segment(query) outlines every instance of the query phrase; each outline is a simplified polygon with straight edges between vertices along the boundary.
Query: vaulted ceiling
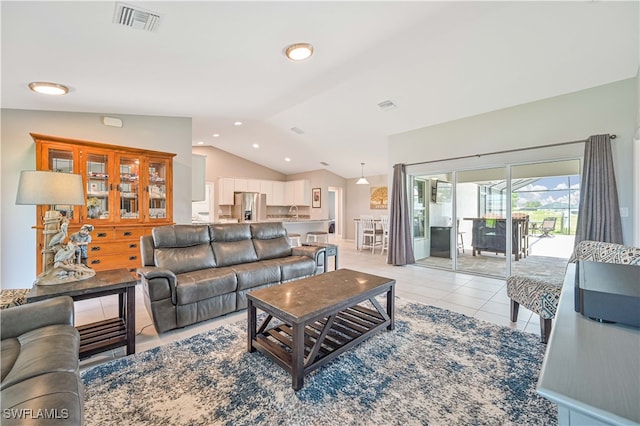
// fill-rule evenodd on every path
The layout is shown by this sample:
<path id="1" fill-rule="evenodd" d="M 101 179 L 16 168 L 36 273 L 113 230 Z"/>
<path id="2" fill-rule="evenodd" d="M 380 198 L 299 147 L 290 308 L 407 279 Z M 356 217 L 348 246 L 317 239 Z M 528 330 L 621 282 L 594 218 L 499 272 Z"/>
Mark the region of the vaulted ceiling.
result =
<path id="1" fill-rule="evenodd" d="M 389 135 L 593 87 L 637 76 L 639 2 L 379 2 L 267 2 L 133 2 L 129 4 L 161 15 L 156 31 L 150 32 L 113 23 L 116 2 L 2 2 L 2 108 L 192 117 L 192 146 L 202 142 L 286 174 L 325 169 L 347 178 L 358 177 L 362 161 L 367 175 L 388 173 L 387 156 Z M 26 85 L 32 81 L 52 81 L 70 86 L 70 94 L 51 98 L 31 92 Z M 312 42 L 316 53 L 306 61 L 293 63 L 282 54 L 287 45 L 298 42 Z M 391 100 L 397 107 L 382 111 L 377 104 Z"/>

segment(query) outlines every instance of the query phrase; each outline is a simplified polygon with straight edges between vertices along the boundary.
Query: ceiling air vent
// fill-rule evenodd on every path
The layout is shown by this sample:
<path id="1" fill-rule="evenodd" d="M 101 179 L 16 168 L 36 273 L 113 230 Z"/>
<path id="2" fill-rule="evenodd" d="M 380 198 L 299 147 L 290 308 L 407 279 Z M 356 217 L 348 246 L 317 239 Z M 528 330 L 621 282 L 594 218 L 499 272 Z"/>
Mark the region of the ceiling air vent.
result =
<path id="1" fill-rule="evenodd" d="M 301 135 L 305 133 L 303 130 L 297 127 L 292 127 L 290 130 L 299 135 Z"/>
<path id="2" fill-rule="evenodd" d="M 397 108 L 397 104 L 396 106 L 392 101 L 388 100 L 386 100 L 377 104 L 377 105 L 381 111 L 386 111 L 391 110 Z"/>
<path id="3" fill-rule="evenodd" d="M 160 14 L 122 3 L 116 3 L 116 6 L 113 21 L 114 23 L 123 25 L 135 29 L 143 30 L 151 32 L 155 32 L 159 25 L 161 16 Z"/>
<path id="4" fill-rule="evenodd" d="M 324 166 L 329 166 L 329 163 L 322 161 L 319 163 Z"/>

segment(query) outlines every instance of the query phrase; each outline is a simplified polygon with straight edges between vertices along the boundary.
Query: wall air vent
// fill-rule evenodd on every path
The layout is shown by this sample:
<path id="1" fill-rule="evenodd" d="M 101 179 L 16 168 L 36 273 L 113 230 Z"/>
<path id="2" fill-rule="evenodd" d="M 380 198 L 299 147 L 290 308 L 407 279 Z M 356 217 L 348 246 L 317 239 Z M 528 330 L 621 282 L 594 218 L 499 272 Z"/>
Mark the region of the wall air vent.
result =
<path id="1" fill-rule="evenodd" d="M 122 3 L 116 3 L 113 21 L 114 23 L 123 25 L 132 28 L 152 32 L 157 31 L 161 18 L 160 14 L 137 7 Z"/>
<path id="2" fill-rule="evenodd" d="M 391 110 L 397 108 L 397 104 L 396 106 L 392 101 L 388 100 L 386 100 L 377 104 L 377 105 L 381 111 L 386 111 Z"/>

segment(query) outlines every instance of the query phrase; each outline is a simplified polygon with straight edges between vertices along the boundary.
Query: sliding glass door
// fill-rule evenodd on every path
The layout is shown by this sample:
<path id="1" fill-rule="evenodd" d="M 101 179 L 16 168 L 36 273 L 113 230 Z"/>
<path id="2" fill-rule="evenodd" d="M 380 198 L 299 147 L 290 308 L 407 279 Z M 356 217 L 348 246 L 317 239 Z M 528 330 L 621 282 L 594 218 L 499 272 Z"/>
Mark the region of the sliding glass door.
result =
<path id="1" fill-rule="evenodd" d="M 439 174 L 435 175 L 421 176 L 413 178 L 413 227 L 414 255 L 420 263 L 441 268 L 452 269 L 452 193 L 451 174 Z"/>
<path id="2" fill-rule="evenodd" d="M 514 273 L 533 275 L 553 274 L 564 267 L 572 251 L 577 218 L 577 208 L 580 191 L 580 159 L 572 159 L 469 170 L 456 170 L 445 173 L 416 175 L 412 182 L 413 200 L 412 207 L 414 247 L 417 264 L 503 278 Z"/>
<path id="3" fill-rule="evenodd" d="M 506 272 L 508 246 L 507 236 L 510 231 L 510 225 L 506 219 L 508 212 L 508 196 L 506 168 L 489 168 L 477 170 L 461 171 L 456 173 L 456 216 L 458 245 L 457 256 L 457 271 L 468 272 L 494 276 L 505 276 Z"/>

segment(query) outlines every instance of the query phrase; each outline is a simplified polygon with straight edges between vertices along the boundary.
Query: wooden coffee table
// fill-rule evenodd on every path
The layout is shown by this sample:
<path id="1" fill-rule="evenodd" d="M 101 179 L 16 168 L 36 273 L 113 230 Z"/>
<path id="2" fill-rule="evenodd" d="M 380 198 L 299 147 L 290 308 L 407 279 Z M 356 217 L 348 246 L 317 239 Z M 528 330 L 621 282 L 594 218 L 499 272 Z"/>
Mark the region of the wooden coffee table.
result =
<path id="1" fill-rule="evenodd" d="M 292 375 L 292 388 L 297 391 L 303 387 L 305 375 L 321 366 L 383 328 L 394 330 L 394 280 L 348 269 L 342 269 L 319 275 L 249 292 L 247 296 L 248 302 L 248 352 L 257 350 L 269 357 Z M 258 328 L 257 321 L 257 308 L 265 312 L 267 316 Z M 374 297 L 386 293 L 386 311 Z M 361 305 L 365 300 L 371 302 L 369 307 Z M 273 319 L 280 320 L 270 327 Z"/>
<path id="2" fill-rule="evenodd" d="M 64 295 L 69 296 L 76 301 L 117 294 L 119 298 L 118 317 L 89 324 L 76 326 L 80 334 L 80 359 L 84 359 L 97 353 L 123 346 L 127 347 L 127 355 L 135 353 L 135 286 L 137 282 L 130 272 L 125 269 L 115 269 L 117 270 L 97 271 L 95 276 L 84 280 L 54 285 L 34 285 L 27 297 L 28 303 Z"/>

